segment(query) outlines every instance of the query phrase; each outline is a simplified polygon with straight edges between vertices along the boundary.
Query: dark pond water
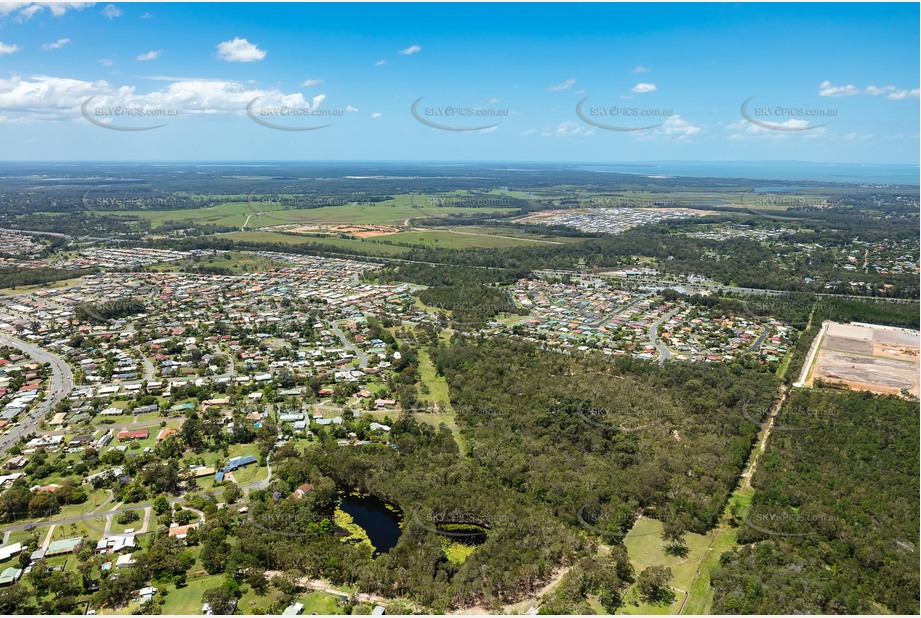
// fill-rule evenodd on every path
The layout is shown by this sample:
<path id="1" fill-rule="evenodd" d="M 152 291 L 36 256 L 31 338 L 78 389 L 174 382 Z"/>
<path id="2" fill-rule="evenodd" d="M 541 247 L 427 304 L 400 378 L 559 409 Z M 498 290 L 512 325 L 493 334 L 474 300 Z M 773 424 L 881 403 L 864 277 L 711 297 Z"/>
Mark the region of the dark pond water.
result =
<path id="1" fill-rule="evenodd" d="M 366 532 L 377 553 L 385 553 L 395 546 L 401 533 L 399 512 L 389 509 L 383 501 L 373 496 L 360 496 L 345 494 L 341 499 L 340 508 L 351 516 L 356 524 L 363 528 Z"/>

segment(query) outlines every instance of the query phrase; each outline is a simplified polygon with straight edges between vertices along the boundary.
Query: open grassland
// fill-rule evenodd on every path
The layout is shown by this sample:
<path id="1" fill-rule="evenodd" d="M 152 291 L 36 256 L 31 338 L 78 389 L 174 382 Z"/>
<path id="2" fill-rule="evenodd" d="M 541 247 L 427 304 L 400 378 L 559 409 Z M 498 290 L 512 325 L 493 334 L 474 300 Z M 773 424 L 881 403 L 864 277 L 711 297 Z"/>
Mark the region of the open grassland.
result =
<path id="1" fill-rule="evenodd" d="M 437 196 L 417 196 L 403 195 L 391 200 L 375 203 L 351 203 L 339 206 L 325 206 L 314 208 L 286 208 L 282 201 L 276 202 L 257 200 L 233 202 L 195 209 L 151 210 L 129 210 L 112 213 L 117 216 L 141 218 L 148 221 L 155 228 L 167 221 L 240 227 L 255 228 L 277 225 L 298 224 L 369 224 L 405 226 L 410 218 L 506 211 L 510 208 L 475 208 L 452 205 L 450 201 L 437 201 Z"/>
<path id="2" fill-rule="evenodd" d="M 667 554 L 661 537 L 663 528 L 662 522 L 642 516 L 636 523 L 624 540 L 630 560 L 638 576 L 646 568 L 653 566 L 665 566 L 671 568 L 673 575 L 671 586 L 675 593 L 675 601 L 669 605 L 653 605 L 643 602 L 639 597 L 637 590 L 633 586 L 625 595 L 625 601 L 619 613 L 630 614 L 678 614 L 690 587 L 695 579 L 698 567 L 707 555 L 711 536 L 691 533 L 686 533 L 687 554 L 682 557 Z"/>

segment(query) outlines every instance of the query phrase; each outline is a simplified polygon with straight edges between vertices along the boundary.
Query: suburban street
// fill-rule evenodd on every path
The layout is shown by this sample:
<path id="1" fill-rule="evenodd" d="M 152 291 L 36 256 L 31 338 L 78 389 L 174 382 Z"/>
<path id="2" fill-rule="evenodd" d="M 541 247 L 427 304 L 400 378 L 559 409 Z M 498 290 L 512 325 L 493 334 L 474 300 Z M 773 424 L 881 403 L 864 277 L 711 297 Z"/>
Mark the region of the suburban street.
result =
<path id="1" fill-rule="evenodd" d="M 50 372 L 49 383 L 45 389 L 44 397 L 41 402 L 32 408 L 27 415 L 20 419 L 14 427 L 0 438 L 0 455 L 5 454 L 10 447 L 18 441 L 21 436 L 26 435 L 34 431 L 38 424 L 46 415 L 50 411 L 69 394 L 73 386 L 73 373 L 64 360 L 38 346 L 4 334 L 0 334 L 0 345 L 6 345 L 19 348 L 31 356 L 34 361 L 41 363 L 50 363 Z"/>

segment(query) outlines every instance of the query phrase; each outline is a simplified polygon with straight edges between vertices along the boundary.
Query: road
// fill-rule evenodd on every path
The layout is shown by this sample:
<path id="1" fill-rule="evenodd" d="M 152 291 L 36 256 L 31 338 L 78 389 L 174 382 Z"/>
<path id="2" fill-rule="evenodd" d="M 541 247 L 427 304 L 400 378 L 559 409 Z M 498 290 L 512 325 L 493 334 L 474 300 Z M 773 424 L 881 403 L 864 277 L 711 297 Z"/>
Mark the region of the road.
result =
<path id="1" fill-rule="evenodd" d="M 25 415 L 18 420 L 16 425 L 0 438 L 0 455 L 2 455 L 23 436 L 33 432 L 41 420 L 61 401 L 68 396 L 73 386 L 73 374 L 68 365 L 59 357 L 38 346 L 4 334 L 0 334 L 0 344 L 15 347 L 27 353 L 38 363 L 50 363 L 50 377 L 41 402 L 36 405 Z"/>
<path id="2" fill-rule="evenodd" d="M 661 366 L 671 357 L 671 352 L 665 344 L 658 341 L 657 330 L 659 326 L 673 317 L 678 311 L 678 309 L 673 309 L 658 320 L 650 325 L 648 332 L 648 336 L 651 342 L 659 351 L 660 355 L 658 361 Z"/>
<path id="3" fill-rule="evenodd" d="M 331 322 L 331 329 L 339 338 L 345 347 L 354 352 L 359 361 L 359 369 L 365 369 L 368 365 L 368 357 L 363 351 L 352 343 L 338 326 L 337 324 Z"/>

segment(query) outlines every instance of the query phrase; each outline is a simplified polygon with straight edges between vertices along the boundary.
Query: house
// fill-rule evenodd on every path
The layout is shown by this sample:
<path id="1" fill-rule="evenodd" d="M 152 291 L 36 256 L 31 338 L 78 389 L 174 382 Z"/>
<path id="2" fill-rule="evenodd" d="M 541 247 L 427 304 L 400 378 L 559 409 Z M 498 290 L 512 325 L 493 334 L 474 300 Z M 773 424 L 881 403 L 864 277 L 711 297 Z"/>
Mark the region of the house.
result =
<path id="1" fill-rule="evenodd" d="M 371 615 L 375 616 L 384 615 L 386 614 L 386 610 L 383 606 L 377 605 L 373 608 Z"/>
<path id="2" fill-rule="evenodd" d="M 297 602 L 287 607 L 282 613 L 283 616 L 296 615 L 300 615 L 304 608 L 303 604 Z"/>
<path id="3" fill-rule="evenodd" d="M 17 555 L 22 551 L 22 544 L 18 542 L 0 547 L 0 562 L 4 562 Z"/>
<path id="4" fill-rule="evenodd" d="M 167 427 L 160 430 L 156 438 L 156 440 L 158 443 L 179 432 L 174 428 Z"/>
<path id="5" fill-rule="evenodd" d="M 52 541 L 48 546 L 43 556 L 44 558 L 67 554 L 75 552 L 77 548 L 83 541 L 83 536 L 73 537 Z"/>
<path id="6" fill-rule="evenodd" d="M 314 489 L 314 485 L 309 483 L 305 483 L 295 489 L 293 493 L 289 497 L 293 499 L 301 499 L 305 495 L 309 493 Z"/>
<path id="7" fill-rule="evenodd" d="M 13 457 L 4 464 L 4 468 L 9 470 L 16 469 L 20 469 L 24 467 L 27 463 L 27 459 L 21 455 Z"/>
<path id="8" fill-rule="evenodd" d="M 124 535 L 115 535 L 103 538 L 96 544 L 96 553 L 116 553 L 124 549 L 135 547 L 135 534 L 126 534 Z"/>
<path id="9" fill-rule="evenodd" d="M 23 572 L 22 570 L 11 566 L 0 572 L 0 586 L 8 586 L 14 584 L 21 576 Z"/>
<path id="10" fill-rule="evenodd" d="M 186 538 L 189 531 L 197 529 L 199 523 L 192 523 L 185 525 L 180 525 L 175 522 L 170 524 L 168 535 L 170 537 L 174 537 L 180 539 Z"/>
<path id="11" fill-rule="evenodd" d="M 115 568 L 118 569 L 131 566 L 135 564 L 132 553 L 127 553 L 119 556 L 115 563 Z"/>
<path id="12" fill-rule="evenodd" d="M 391 407 L 396 405 L 396 401 L 392 399 L 376 399 L 374 403 L 375 407 L 376 408 Z"/>
<path id="13" fill-rule="evenodd" d="M 225 472 L 231 472 L 238 469 L 258 462 L 257 458 L 253 456 L 244 456 L 240 457 L 236 457 L 229 459 L 226 465 L 221 468 L 221 471 Z"/>
<path id="14" fill-rule="evenodd" d="M 145 429 L 141 430 L 133 430 L 135 431 L 126 430 L 120 431 L 117 435 L 118 440 L 123 441 L 139 439 L 147 439 L 149 436 L 149 430 Z"/>

